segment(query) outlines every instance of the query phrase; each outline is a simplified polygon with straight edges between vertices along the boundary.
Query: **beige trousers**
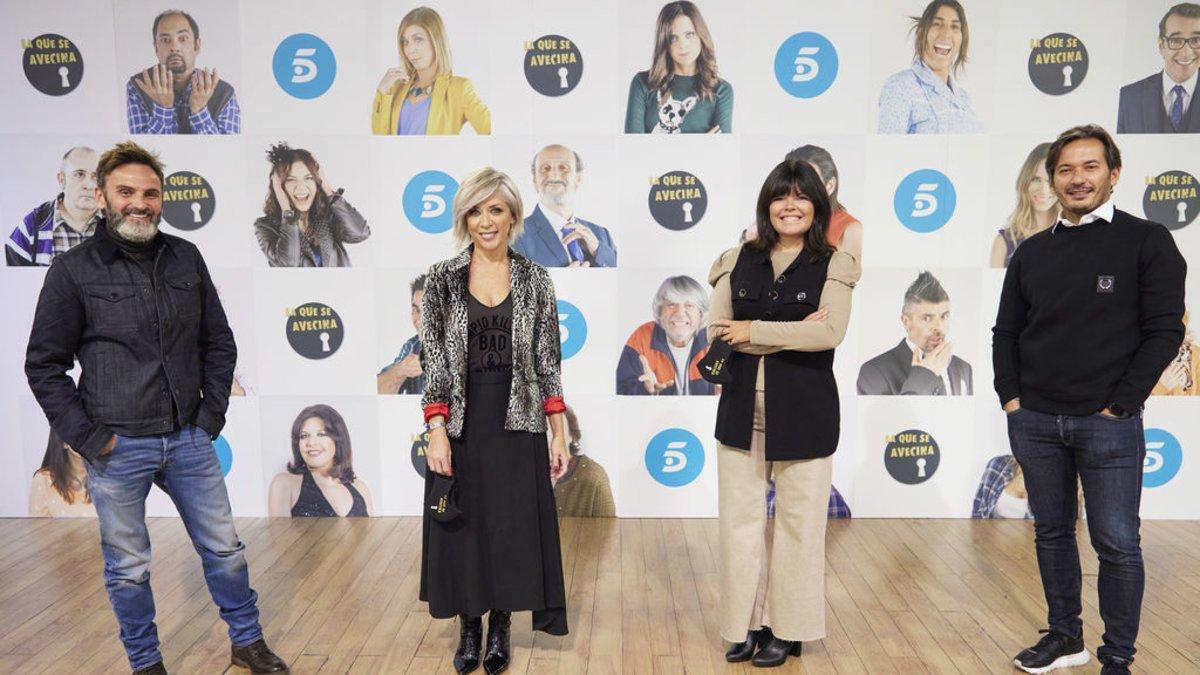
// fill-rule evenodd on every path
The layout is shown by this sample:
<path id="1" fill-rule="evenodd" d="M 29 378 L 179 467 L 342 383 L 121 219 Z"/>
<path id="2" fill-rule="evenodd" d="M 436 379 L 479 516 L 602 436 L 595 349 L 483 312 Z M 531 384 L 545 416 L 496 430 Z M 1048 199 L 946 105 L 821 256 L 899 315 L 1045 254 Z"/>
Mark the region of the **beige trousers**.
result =
<path id="1" fill-rule="evenodd" d="M 718 444 L 719 520 L 721 567 L 721 636 L 732 643 L 744 641 L 747 631 L 768 624 L 776 637 L 791 641 L 810 641 L 825 638 L 824 559 L 828 501 L 831 483 L 832 457 L 807 460 L 766 462 L 762 391 L 758 393 L 755 408 L 755 422 L 750 451 Z M 774 477 L 776 490 L 774 528 L 769 526 L 765 511 L 769 477 Z"/>

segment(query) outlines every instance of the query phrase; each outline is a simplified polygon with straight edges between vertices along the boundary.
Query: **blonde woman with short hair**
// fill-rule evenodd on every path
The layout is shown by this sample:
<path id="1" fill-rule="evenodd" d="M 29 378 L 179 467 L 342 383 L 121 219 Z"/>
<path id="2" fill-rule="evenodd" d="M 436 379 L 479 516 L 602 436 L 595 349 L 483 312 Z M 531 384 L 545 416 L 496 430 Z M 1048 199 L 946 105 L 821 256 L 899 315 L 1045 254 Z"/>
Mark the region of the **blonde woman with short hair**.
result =
<path id="1" fill-rule="evenodd" d="M 460 641 L 453 660 L 457 672 L 468 672 L 481 664 L 482 614 L 490 610 L 484 668 L 491 674 L 508 666 L 510 612 L 533 610 L 533 629 L 564 636 L 567 629 L 559 537 L 552 481 L 564 476 L 569 464 L 560 373 L 561 353 L 555 292 L 548 271 L 510 249 L 521 228 L 523 209 L 519 191 L 510 177 L 487 166 L 464 178 L 453 201 L 453 236 L 460 253 L 429 268 L 422 305 L 422 357 L 426 383 L 422 404 L 429 435 L 427 454 L 427 492 L 453 478 L 450 496 L 462 513 L 447 522 L 425 512 L 420 592 L 433 618 L 459 617 Z"/>
<path id="2" fill-rule="evenodd" d="M 371 121 L 373 133 L 379 135 L 458 135 L 467 122 L 479 135 L 491 134 L 491 118 L 489 109 L 478 97 L 470 80 L 452 74 L 452 58 L 444 24 L 436 11 L 427 7 L 417 7 L 403 16 L 397 31 L 397 45 L 401 65 L 387 70 L 381 80 L 374 98 Z"/>

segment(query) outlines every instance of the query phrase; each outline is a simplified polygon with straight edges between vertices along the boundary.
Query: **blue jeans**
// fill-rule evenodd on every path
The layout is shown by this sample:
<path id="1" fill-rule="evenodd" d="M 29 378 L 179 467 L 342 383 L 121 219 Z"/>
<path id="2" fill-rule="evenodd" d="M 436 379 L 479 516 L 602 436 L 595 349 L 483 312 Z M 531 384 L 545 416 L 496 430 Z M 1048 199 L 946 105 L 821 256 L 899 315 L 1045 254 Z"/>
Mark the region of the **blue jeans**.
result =
<path id="1" fill-rule="evenodd" d="M 132 669 L 137 670 L 162 660 L 154 619 L 155 607 L 149 580 L 151 545 L 145 521 L 145 500 L 152 484 L 156 484 L 170 496 L 201 559 L 208 588 L 228 627 L 233 645 L 244 646 L 262 638 L 256 594 L 250 586 L 243 545 L 235 531 L 228 496 L 215 451 L 207 433 L 193 425 L 174 433 L 134 438 L 120 436 L 112 452 L 93 461 L 88 468 L 88 486 L 99 520 L 106 589 L 120 626 L 120 635 Z"/>
<path id="2" fill-rule="evenodd" d="M 1075 533 L 1078 507 L 1076 475 L 1082 484 L 1089 535 L 1099 560 L 1098 590 L 1100 615 L 1104 623 L 1103 644 L 1097 651 L 1097 657 L 1114 656 L 1132 660 L 1138 631 L 1145 578 L 1139 531 L 1139 515 L 1145 447 L 1143 424 L 1140 414 L 1121 421 L 1096 414 L 1085 416 L 1055 415 L 1023 409 L 1008 415 L 1008 430 L 1013 454 L 1022 468 L 1030 506 L 1034 519 L 1036 553 L 1048 609 L 1049 629 L 1070 637 L 1081 637 L 1081 571 Z"/>

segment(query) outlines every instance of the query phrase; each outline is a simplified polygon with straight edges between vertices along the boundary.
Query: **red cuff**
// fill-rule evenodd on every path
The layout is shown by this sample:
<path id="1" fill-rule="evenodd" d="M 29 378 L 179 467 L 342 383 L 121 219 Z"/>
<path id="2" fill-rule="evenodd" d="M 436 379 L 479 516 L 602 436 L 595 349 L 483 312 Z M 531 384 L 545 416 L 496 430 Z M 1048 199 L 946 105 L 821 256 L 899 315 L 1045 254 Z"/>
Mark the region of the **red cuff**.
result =
<path id="1" fill-rule="evenodd" d="M 544 404 L 544 410 L 546 415 L 550 415 L 564 412 L 566 408 L 563 398 L 558 396 L 546 398 Z"/>
<path id="2" fill-rule="evenodd" d="M 434 416 L 441 415 L 449 422 L 450 412 L 448 404 L 440 402 L 437 402 L 426 405 L 424 408 L 424 421 L 427 422 Z"/>

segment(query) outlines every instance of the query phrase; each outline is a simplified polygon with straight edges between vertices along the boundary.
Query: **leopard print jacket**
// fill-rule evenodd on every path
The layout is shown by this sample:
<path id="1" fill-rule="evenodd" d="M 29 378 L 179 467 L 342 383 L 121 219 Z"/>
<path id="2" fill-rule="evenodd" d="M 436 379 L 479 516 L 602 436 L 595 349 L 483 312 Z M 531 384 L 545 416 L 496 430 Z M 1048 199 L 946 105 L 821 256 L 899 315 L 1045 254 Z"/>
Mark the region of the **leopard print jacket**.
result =
<path id="1" fill-rule="evenodd" d="M 561 355 L 556 295 L 549 273 L 538 265 L 510 249 L 510 278 L 512 301 L 512 332 L 513 374 L 505 423 L 506 430 L 545 433 L 547 416 L 564 410 L 560 372 Z M 448 436 L 461 438 L 466 408 L 466 390 L 468 367 L 467 333 L 468 325 L 467 299 L 469 266 L 473 247 L 469 247 L 455 257 L 435 264 L 428 270 L 422 304 L 422 347 L 420 358 L 426 381 L 422 404 L 426 421 L 436 415 L 446 416 Z"/>

